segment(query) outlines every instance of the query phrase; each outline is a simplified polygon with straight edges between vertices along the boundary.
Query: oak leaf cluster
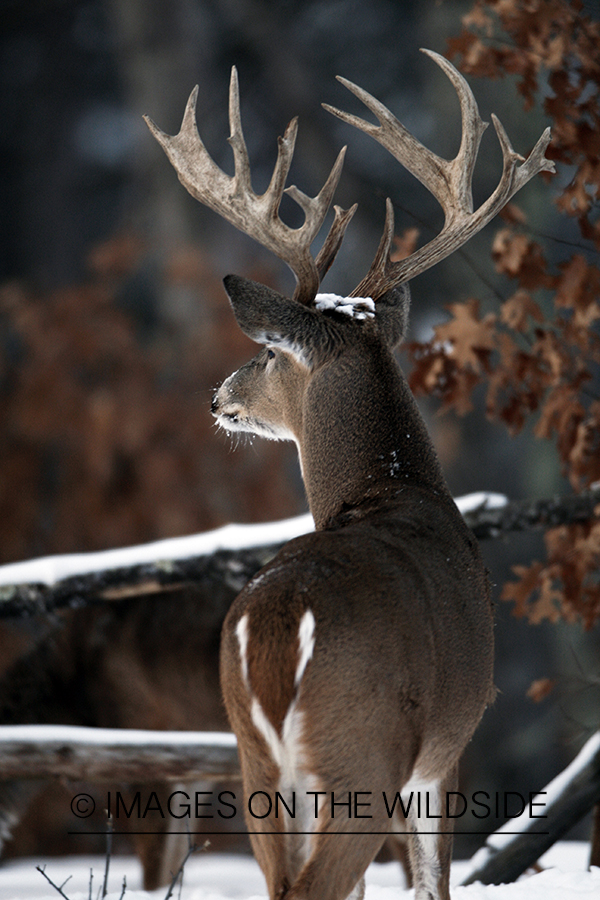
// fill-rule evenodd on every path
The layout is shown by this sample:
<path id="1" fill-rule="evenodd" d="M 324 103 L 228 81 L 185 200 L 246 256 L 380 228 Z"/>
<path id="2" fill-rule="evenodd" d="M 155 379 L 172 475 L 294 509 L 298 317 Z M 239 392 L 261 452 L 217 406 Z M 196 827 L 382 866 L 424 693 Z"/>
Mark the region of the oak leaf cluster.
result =
<path id="1" fill-rule="evenodd" d="M 542 245 L 529 229 L 525 214 L 513 203 L 503 212 L 504 223 L 493 239 L 492 253 L 495 266 L 511 286 L 511 294 L 493 311 L 482 314 L 477 298 L 449 306 L 450 321 L 436 327 L 431 341 L 410 345 L 413 368 L 410 384 L 416 393 L 438 394 L 444 410 L 452 409 L 461 415 L 472 409 L 474 388 L 484 384 L 487 415 L 514 435 L 532 421 L 535 437 L 554 442 L 563 472 L 576 493 L 600 480 L 600 271 L 597 264 L 600 243 L 600 23 L 584 15 L 582 3 L 563 0 L 479 0 L 463 19 L 463 31 L 449 42 L 448 53 L 468 75 L 492 78 L 514 76 L 526 110 L 543 98 L 543 110 L 552 127 L 552 140 L 547 155 L 558 163 L 563 186 L 555 200 L 560 214 L 578 220 L 580 240 L 572 255 L 550 261 Z M 597 518 L 583 524 L 561 526 L 546 533 L 547 561 L 514 568 L 517 580 L 504 586 L 503 598 L 514 602 L 515 613 L 532 621 L 567 619 L 591 627 L 600 616 L 600 523 Z"/>

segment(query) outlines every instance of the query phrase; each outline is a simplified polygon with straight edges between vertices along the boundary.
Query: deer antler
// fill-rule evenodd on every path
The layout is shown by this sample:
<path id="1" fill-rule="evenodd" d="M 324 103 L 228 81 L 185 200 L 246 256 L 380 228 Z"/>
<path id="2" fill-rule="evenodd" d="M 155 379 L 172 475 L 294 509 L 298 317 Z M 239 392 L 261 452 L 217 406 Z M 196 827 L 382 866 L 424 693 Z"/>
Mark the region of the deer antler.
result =
<path id="1" fill-rule="evenodd" d="M 524 184 L 541 171 L 555 171 L 553 162 L 545 158 L 544 153 L 551 139 L 550 128 L 546 129 L 526 160 L 514 151 L 500 121 L 492 114 L 492 119 L 503 153 L 503 171 L 498 185 L 492 194 L 477 210 L 473 211 L 471 184 L 480 141 L 487 124 L 481 120 L 475 99 L 466 81 L 442 55 L 423 49 L 441 67 L 455 87 L 460 101 L 462 124 L 462 140 L 457 156 L 451 160 L 440 158 L 414 138 L 383 104 L 359 87 L 344 78 L 338 77 L 339 81 L 361 100 L 381 123 L 376 125 L 323 103 L 326 110 L 376 139 L 424 185 L 439 202 L 445 214 L 443 230 L 431 241 L 403 260 L 396 262 L 389 260 L 394 228 L 394 216 L 391 201 L 387 200 L 384 232 L 370 271 L 350 295 L 376 299 L 393 287 L 418 275 L 452 253 L 486 225 Z"/>
<path id="2" fill-rule="evenodd" d="M 305 304 L 313 303 L 320 281 L 332 262 L 342 241 L 345 230 L 357 207 L 345 210 L 335 206 L 335 218 L 323 247 L 316 259 L 311 256 L 310 247 L 324 221 L 340 176 L 346 147 L 341 150 L 325 184 L 317 196 L 312 199 L 293 185 L 285 190 L 305 213 L 305 222 L 298 228 L 290 228 L 279 217 L 279 209 L 293 155 L 298 125 L 297 117 L 290 122 L 283 137 L 278 139 L 278 156 L 270 183 L 264 194 L 256 195 L 251 186 L 250 164 L 241 124 L 237 70 L 232 68 L 229 98 L 230 143 L 234 154 L 235 174 L 231 178 L 217 166 L 208 153 L 199 135 L 196 124 L 196 107 L 198 87 L 194 89 L 188 101 L 179 134 L 173 136 L 165 135 L 149 117 L 144 117 L 153 135 L 164 149 L 180 180 L 191 195 L 286 262 L 296 276 L 297 284 L 294 298 Z"/>

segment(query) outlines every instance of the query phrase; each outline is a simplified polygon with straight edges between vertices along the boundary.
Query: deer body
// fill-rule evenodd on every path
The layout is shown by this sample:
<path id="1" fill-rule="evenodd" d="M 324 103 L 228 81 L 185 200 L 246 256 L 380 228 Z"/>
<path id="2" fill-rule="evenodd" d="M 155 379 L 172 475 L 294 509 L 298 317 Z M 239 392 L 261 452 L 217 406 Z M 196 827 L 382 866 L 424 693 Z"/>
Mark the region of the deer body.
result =
<path id="1" fill-rule="evenodd" d="M 277 254 L 293 269 L 298 283 L 292 299 L 233 275 L 224 280 L 237 321 L 246 335 L 265 347 L 252 361 L 228 378 L 213 397 L 212 412 L 223 427 L 296 442 L 316 533 L 291 542 L 241 591 L 225 619 L 221 649 L 221 680 L 226 709 L 238 740 L 252 845 L 273 900 L 340 900 L 361 895 L 364 872 L 398 818 L 382 799 L 416 788 L 427 795 L 408 810 L 409 847 L 417 900 L 448 900 L 453 808 L 446 795 L 456 787 L 458 761 L 492 695 L 492 615 L 485 574 L 476 545 L 451 498 L 427 431 L 392 352 L 406 331 L 409 297 L 405 282 L 456 250 L 487 223 L 519 188 L 538 172 L 554 168 L 543 155 L 551 137 L 546 130 L 526 160 L 515 153 L 499 121 L 493 118 L 503 157 L 503 171 L 495 192 L 474 212 L 470 183 L 484 126 L 468 84 L 444 58 L 428 51 L 458 90 L 464 132 L 457 158 L 445 161 L 421 145 L 381 103 L 350 82 L 340 79 L 378 118 L 378 125 L 326 106 L 334 115 L 374 137 L 429 189 L 444 209 L 446 223 L 438 236 L 403 261 L 391 261 L 394 209 L 388 199 L 384 233 L 370 272 L 346 299 L 317 294 L 319 282 L 331 264 L 355 209 L 335 209 L 335 219 L 314 262 L 309 247 L 323 222 L 342 168 L 343 150 L 319 195 L 310 199 L 294 186 L 285 189 L 306 213 L 303 226 L 291 230 L 278 216 L 298 124 L 294 120 L 283 135 L 270 186 L 260 198 L 252 191 L 248 155 L 242 133 L 237 76 L 233 70 L 230 93 L 230 127 L 236 174 L 227 177 L 211 160 L 196 129 L 193 92 L 179 134 L 171 137 L 147 122 L 190 193 Z M 340 812 L 340 794 L 372 797 L 367 814 Z M 277 810 L 277 791 L 299 801 L 289 812 Z"/>
<path id="2" fill-rule="evenodd" d="M 300 816 L 246 818 L 255 852 L 266 876 L 271 897 L 345 898 L 353 890 L 390 830 L 390 816 L 382 795 L 392 798 L 410 782 L 428 786 L 435 808 L 444 804 L 443 792 L 455 786 L 456 765 L 492 694 L 492 615 L 485 575 L 476 544 L 447 489 L 427 431 L 390 346 L 401 336 L 409 297 L 406 288 L 386 296 L 380 312 L 362 320 L 344 314 L 307 309 L 253 284 L 229 277 L 226 282 L 238 322 L 251 338 L 268 333 L 271 343 L 258 357 L 225 381 L 213 400 L 213 411 L 225 427 L 293 437 L 299 447 L 303 476 L 317 531 L 287 544 L 234 601 L 224 625 L 221 654 L 221 677 L 225 703 L 239 742 L 245 794 L 296 796 Z M 417 885 L 436 882 L 432 897 L 445 895 L 449 835 L 420 836 L 413 841 L 412 859 Z M 342 810 L 332 817 L 330 802 L 348 797 L 348 792 L 369 792 L 371 819 L 357 819 Z M 314 791 L 325 792 L 321 807 L 315 808 Z M 262 319 L 257 316 L 257 291 L 262 294 Z M 285 422 L 280 418 L 283 409 L 292 411 Z"/>

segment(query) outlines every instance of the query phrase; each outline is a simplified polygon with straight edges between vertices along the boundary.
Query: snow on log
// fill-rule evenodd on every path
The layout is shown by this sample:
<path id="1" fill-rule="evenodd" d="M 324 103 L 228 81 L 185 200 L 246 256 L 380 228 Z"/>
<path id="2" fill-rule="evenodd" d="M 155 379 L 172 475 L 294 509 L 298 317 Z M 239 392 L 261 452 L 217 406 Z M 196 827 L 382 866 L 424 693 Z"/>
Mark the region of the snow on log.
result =
<path id="1" fill-rule="evenodd" d="M 466 885 L 478 882 L 496 885 L 515 881 L 526 869 L 532 865 L 600 800 L 600 730 L 588 740 L 572 763 L 551 782 L 534 798 L 533 803 L 545 804 L 544 818 L 531 818 L 525 812 L 521 817 L 508 820 L 499 830 L 489 836 L 484 846 L 472 858 L 470 871 L 461 884 Z"/>
<path id="2" fill-rule="evenodd" d="M 5 586 L 29 583 L 53 585 L 68 578 L 100 572 L 125 569 L 163 561 L 166 566 L 169 561 L 175 561 L 208 556 L 220 551 L 235 551 L 283 543 L 314 528 L 312 516 L 308 514 L 285 520 L 251 525 L 228 525 L 212 531 L 179 538 L 173 538 L 137 546 L 93 553 L 50 556 L 34 560 L 0 566 L 0 585 Z"/>
<path id="3" fill-rule="evenodd" d="M 589 521 L 600 516 L 600 482 L 596 482 L 589 489 L 578 494 L 515 502 L 487 504 L 471 510 L 463 511 L 457 499 L 457 503 L 467 523 L 478 539 L 495 538 L 508 533 L 554 528 L 563 525 Z M 477 495 L 468 495 L 465 500 Z M 488 495 L 492 497 L 498 497 L 503 495 Z"/>
<path id="4" fill-rule="evenodd" d="M 240 778 L 237 746 L 234 734 L 217 732 L 174 732 L 112 729 L 51 725 L 0 726 L 0 781 L 65 777 L 72 780 L 126 782 L 206 780 L 228 780 Z"/>
<path id="5" fill-rule="evenodd" d="M 23 617 L 66 607 L 77 607 L 93 600 L 117 600 L 133 596 L 152 593 L 196 582 L 211 574 L 222 579 L 239 592 L 255 572 L 269 561 L 282 544 L 314 528 L 312 516 L 305 515 L 290 519 L 255 525 L 231 525 L 206 533 L 126 548 L 88 554 L 60 555 L 0 566 L 0 617 Z"/>
<path id="6" fill-rule="evenodd" d="M 294 518 L 256 525 L 229 525 L 214 531 L 137 546 L 95 553 L 55 556 L 0 566 L 0 617 L 23 617 L 66 607 L 77 607 L 95 600 L 115 600 L 184 586 L 197 581 L 210 572 L 218 574 L 237 591 L 289 540 L 314 529 L 312 517 L 308 514 Z M 576 495 L 510 503 L 504 495 L 487 492 L 480 492 L 457 498 L 456 502 L 468 525 L 480 540 L 494 538 L 511 532 L 555 527 L 562 524 L 587 521 L 599 515 L 600 487 L 600 482 L 587 491 Z"/>

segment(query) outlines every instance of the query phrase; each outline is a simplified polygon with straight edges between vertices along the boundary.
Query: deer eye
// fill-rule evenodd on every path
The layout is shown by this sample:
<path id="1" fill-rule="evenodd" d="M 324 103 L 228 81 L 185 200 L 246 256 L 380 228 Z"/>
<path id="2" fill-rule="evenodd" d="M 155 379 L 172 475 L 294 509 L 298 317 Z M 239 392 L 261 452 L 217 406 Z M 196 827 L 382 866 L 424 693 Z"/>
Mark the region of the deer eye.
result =
<path id="1" fill-rule="evenodd" d="M 272 349 L 268 348 L 267 351 L 267 357 L 268 359 L 272 359 L 275 357 L 275 353 Z"/>

